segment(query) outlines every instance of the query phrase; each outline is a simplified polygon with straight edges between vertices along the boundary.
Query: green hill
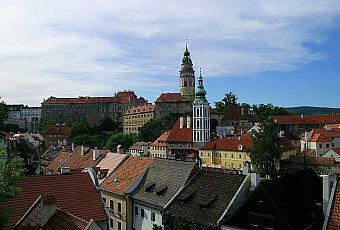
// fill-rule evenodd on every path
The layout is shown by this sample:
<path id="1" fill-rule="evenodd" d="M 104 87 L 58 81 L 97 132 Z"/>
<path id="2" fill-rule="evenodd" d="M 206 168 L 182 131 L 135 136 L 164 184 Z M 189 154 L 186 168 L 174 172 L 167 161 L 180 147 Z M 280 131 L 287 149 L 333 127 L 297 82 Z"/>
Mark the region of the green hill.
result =
<path id="1" fill-rule="evenodd" d="M 301 106 L 299 107 L 295 107 L 285 108 L 288 110 L 294 113 L 299 115 L 303 114 L 305 115 L 322 114 L 340 114 L 340 108 L 336 108 L 320 107 L 305 106 Z"/>

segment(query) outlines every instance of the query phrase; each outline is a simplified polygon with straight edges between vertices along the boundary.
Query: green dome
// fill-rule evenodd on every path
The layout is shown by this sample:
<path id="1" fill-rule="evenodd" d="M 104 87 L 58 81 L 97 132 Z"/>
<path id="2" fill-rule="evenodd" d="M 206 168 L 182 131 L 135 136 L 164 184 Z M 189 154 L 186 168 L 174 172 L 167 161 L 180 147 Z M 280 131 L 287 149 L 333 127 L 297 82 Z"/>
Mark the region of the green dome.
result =
<path id="1" fill-rule="evenodd" d="M 203 78 L 201 74 L 201 68 L 200 70 L 199 83 L 199 84 L 196 91 L 195 96 L 194 104 L 195 103 L 208 103 L 207 99 L 206 98 L 206 90 L 204 88 L 203 82 Z"/>

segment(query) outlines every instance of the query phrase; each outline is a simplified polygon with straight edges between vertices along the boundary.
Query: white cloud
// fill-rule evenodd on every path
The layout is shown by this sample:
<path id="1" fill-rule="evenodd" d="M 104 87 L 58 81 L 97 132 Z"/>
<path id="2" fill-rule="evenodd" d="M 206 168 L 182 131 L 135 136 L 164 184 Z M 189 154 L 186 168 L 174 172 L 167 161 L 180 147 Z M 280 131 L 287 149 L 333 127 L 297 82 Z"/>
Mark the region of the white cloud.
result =
<path id="1" fill-rule="evenodd" d="M 203 66 L 205 76 L 218 77 L 229 74 L 237 75 L 274 70 L 289 71 L 326 57 L 328 54 L 318 53 L 305 47 L 305 42 L 318 43 L 327 42 L 327 36 L 323 32 L 332 27 L 334 18 L 340 14 L 340 5 L 337 0 L 329 1 L 223 1 L 122 1 L 77 1 L 3 1 L 0 10 L 0 94 L 7 103 L 26 103 L 30 105 L 37 105 L 47 96 L 112 95 L 116 90 L 131 89 L 148 96 L 153 101 L 163 88 L 163 91 L 177 90 L 177 76 L 185 39 L 189 38 L 189 45 L 195 67 Z"/>

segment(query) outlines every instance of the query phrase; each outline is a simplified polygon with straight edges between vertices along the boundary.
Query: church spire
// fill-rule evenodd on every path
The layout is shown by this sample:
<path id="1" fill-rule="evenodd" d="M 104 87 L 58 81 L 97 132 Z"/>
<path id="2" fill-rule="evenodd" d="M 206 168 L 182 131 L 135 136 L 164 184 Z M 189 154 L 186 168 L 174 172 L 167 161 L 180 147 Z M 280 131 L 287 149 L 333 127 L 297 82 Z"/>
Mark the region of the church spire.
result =
<path id="1" fill-rule="evenodd" d="M 200 67 L 200 75 L 198 81 L 199 84 L 198 85 L 195 96 L 195 99 L 194 103 L 208 103 L 207 99 L 206 98 L 206 90 L 204 88 L 203 82 L 202 71 Z"/>

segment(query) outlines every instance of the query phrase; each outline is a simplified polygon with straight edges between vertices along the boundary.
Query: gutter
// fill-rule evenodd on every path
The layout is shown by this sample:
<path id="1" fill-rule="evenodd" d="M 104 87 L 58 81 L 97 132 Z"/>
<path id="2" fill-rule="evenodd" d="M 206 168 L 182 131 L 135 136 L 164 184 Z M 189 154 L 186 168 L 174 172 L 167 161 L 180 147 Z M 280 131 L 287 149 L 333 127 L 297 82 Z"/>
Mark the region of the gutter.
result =
<path id="1" fill-rule="evenodd" d="M 241 191 L 245 185 L 245 184 L 248 180 L 251 174 L 249 172 L 248 174 L 235 194 L 232 199 L 229 203 L 227 207 L 217 222 L 218 227 L 219 226 L 223 220 L 228 211 L 229 211 L 235 200 L 238 196 Z"/>
<path id="2" fill-rule="evenodd" d="M 330 200 L 328 204 L 327 210 L 326 213 L 324 222 L 322 230 L 326 230 L 327 228 L 328 223 L 332 205 L 334 198 L 335 192 L 337 187 L 337 183 L 338 182 L 334 183 L 331 191 Z"/>

